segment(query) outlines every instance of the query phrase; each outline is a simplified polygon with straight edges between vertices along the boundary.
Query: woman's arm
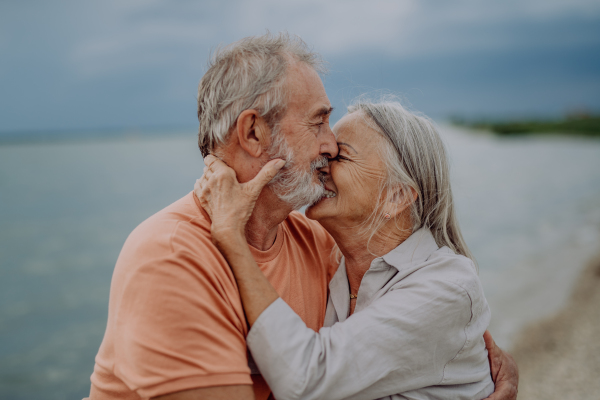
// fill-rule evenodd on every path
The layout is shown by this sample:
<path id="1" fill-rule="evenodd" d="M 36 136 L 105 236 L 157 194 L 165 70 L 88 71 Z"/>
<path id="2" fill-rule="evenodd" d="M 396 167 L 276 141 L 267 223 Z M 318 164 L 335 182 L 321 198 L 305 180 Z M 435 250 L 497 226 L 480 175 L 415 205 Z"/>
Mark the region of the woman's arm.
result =
<path id="1" fill-rule="evenodd" d="M 262 313 L 250 331 L 247 340 L 253 358 L 277 399 L 281 400 L 302 399 L 373 399 L 446 383 L 448 379 L 456 383 L 456 376 L 445 376 L 446 368 L 468 343 L 465 329 L 472 318 L 469 295 L 460 287 L 448 282 L 439 281 L 408 286 L 388 293 L 363 310 L 329 328 L 323 328 L 317 333 L 307 327 L 286 303 L 279 298 Z M 486 354 L 482 352 L 477 358 L 480 367 L 475 375 L 470 367 L 466 382 L 485 381 L 489 374 Z"/>
<path id="2" fill-rule="evenodd" d="M 220 160 L 210 154 L 204 160 L 207 167 L 203 176 L 196 184 L 195 191 L 201 203 L 211 218 L 211 232 L 212 240 L 227 260 L 235 276 L 239 289 L 242 302 L 248 323 L 252 326 L 260 314 L 279 297 L 275 290 L 259 268 L 250 251 L 244 233 L 244 229 L 254 207 L 257 198 L 263 188 L 286 163 L 282 160 L 273 160 L 266 164 L 253 180 L 243 184 L 239 184 L 233 170 L 229 168 Z"/>
<path id="3" fill-rule="evenodd" d="M 256 363 L 278 399 L 332 399 L 355 398 L 372 399 L 443 383 L 445 366 L 454 358 L 466 343 L 465 327 L 471 319 L 471 303 L 468 295 L 461 287 L 445 282 L 432 282 L 428 285 L 417 285 L 390 292 L 361 312 L 330 328 L 322 328 L 318 334 L 308 327 L 277 294 L 255 263 L 246 243 L 243 231 L 247 210 L 239 205 L 245 198 L 252 199 L 251 190 L 243 192 L 231 171 L 220 162 L 207 159 L 209 169 L 196 191 L 213 219 L 213 239 L 228 261 L 236 277 L 244 306 L 251 328 L 247 341 Z M 489 373 L 484 355 L 480 379 L 484 380 Z"/>

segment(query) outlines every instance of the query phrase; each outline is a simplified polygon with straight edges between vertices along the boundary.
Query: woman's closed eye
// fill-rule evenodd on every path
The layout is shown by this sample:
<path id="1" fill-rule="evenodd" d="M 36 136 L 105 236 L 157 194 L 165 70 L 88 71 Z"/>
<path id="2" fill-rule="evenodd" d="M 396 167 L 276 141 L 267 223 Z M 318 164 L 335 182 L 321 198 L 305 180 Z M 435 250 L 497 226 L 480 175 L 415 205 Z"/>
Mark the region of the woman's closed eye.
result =
<path id="1" fill-rule="evenodd" d="M 329 162 L 336 161 L 338 162 L 343 161 L 351 161 L 350 159 L 344 156 L 338 154 L 338 156 L 329 159 Z"/>

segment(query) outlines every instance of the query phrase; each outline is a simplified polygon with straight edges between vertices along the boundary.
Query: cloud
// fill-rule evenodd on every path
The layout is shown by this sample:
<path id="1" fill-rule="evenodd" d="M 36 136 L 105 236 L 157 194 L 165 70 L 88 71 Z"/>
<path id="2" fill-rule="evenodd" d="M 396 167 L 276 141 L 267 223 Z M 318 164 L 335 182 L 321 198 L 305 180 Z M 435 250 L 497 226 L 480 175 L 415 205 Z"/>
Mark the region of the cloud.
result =
<path id="1" fill-rule="evenodd" d="M 400 64 L 411 71 L 414 82 L 408 82 L 406 73 L 396 84 L 398 89 L 427 87 L 428 82 L 436 82 L 430 93 L 456 92 L 454 83 L 467 62 L 477 66 L 463 81 L 461 88 L 482 89 L 482 82 L 473 80 L 474 73 L 484 77 L 489 87 L 498 90 L 492 83 L 503 77 L 503 87 L 512 84 L 511 91 L 519 92 L 518 78 L 521 54 L 554 54 L 542 63 L 531 57 L 525 59 L 538 70 L 545 70 L 548 63 L 556 64 L 569 49 L 577 49 L 577 61 L 595 65 L 591 57 L 600 47 L 600 3 L 596 0 L 505 0 L 501 1 L 463 0 L 330 0 L 254 0 L 250 2 L 242 0 L 109 0 L 86 2 L 76 0 L 28 1 L 0 0 L 0 86 L 4 89 L 0 98 L 0 130 L 32 127 L 158 124 L 193 119 L 195 87 L 202 74 L 210 50 L 246 36 L 285 30 L 300 36 L 342 73 L 355 74 L 350 82 L 388 88 L 393 82 L 376 83 L 379 71 L 388 68 L 390 80 Z M 575 64 L 568 64 L 543 82 L 559 82 L 563 88 L 579 76 Z M 488 75 L 489 63 L 477 63 L 483 57 L 492 57 L 502 68 Z M 591 88 L 598 79 L 597 73 L 586 77 Z M 596 104 L 592 93 L 580 103 Z M 451 63 L 454 75 L 446 73 Z M 470 98 L 465 97 L 464 107 L 468 107 Z M 440 95 L 438 103 L 448 99 Z M 531 80 L 539 78 L 535 71 Z"/>
<path id="2" fill-rule="evenodd" d="M 88 29 L 71 48 L 69 58 L 76 70 L 84 76 L 89 76 L 168 62 L 174 53 L 204 51 L 207 55 L 208 49 L 222 42 L 230 42 L 247 35 L 262 34 L 267 28 L 275 32 L 285 30 L 299 35 L 326 56 L 337 56 L 366 51 L 399 57 L 416 57 L 434 53 L 457 52 L 481 49 L 550 45 L 566 38 L 546 37 L 542 38 L 523 34 L 527 28 L 537 24 L 549 24 L 560 18 L 590 19 L 600 17 L 600 2 L 585 0 L 560 1 L 556 0 L 507 0 L 502 2 L 469 0 L 447 1 L 388 0 L 359 1 L 335 0 L 325 2 L 314 0 L 294 0 L 283 2 L 276 0 L 205 2 L 182 1 L 169 3 L 154 1 L 139 1 L 123 2 L 112 0 L 94 4 L 82 18 L 93 17 L 89 22 L 93 29 Z M 589 39 L 570 35 L 573 42 Z"/>

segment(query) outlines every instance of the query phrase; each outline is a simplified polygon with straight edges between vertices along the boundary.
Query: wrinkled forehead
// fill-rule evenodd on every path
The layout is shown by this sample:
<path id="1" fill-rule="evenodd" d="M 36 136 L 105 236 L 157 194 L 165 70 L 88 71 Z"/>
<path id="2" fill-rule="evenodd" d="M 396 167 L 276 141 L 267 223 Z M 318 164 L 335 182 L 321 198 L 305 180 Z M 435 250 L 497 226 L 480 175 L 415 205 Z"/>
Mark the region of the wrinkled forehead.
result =
<path id="1" fill-rule="evenodd" d="M 314 69 L 305 63 L 299 62 L 289 64 L 285 84 L 285 88 L 287 93 L 288 111 L 310 117 L 321 114 L 324 110 L 331 109 L 331 104 L 326 94 L 324 86 L 320 77 Z"/>

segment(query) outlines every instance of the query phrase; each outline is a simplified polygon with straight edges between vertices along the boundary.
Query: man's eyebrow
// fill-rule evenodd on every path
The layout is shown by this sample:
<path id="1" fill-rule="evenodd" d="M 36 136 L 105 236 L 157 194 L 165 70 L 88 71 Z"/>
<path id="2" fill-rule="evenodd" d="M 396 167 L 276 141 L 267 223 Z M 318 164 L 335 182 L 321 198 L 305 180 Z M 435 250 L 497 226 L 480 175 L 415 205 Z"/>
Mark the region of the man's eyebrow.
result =
<path id="1" fill-rule="evenodd" d="M 313 117 L 324 117 L 329 115 L 333 112 L 334 108 L 330 106 L 323 106 L 314 113 Z"/>
<path id="2" fill-rule="evenodd" d="M 346 146 L 350 148 L 357 154 L 359 153 L 350 145 L 346 143 L 342 142 L 337 142 L 338 146 Z"/>

